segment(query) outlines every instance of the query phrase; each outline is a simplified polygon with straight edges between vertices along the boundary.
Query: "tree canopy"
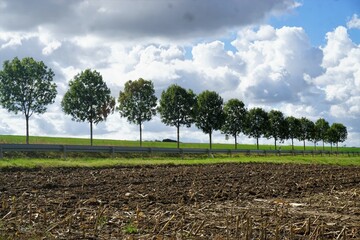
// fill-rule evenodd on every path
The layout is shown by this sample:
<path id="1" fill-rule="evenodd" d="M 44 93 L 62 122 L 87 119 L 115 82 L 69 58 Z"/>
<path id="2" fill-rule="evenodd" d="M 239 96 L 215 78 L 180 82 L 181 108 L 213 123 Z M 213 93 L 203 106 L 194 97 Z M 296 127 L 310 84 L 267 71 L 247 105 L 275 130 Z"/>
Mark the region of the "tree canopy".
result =
<path id="1" fill-rule="evenodd" d="M 52 70 L 45 65 L 42 61 L 37 62 L 33 58 L 29 57 L 24 58 L 21 60 L 16 57 L 11 61 L 6 60 L 3 64 L 3 69 L 0 73 L 0 104 L 10 112 L 17 114 L 20 112 L 25 115 L 26 123 L 26 143 L 29 144 L 29 118 L 34 114 L 40 114 L 45 113 L 47 109 L 47 105 L 54 103 L 57 92 L 56 85 L 53 81 L 54 74 Z"/>
<path id="2" fill-rule="evenodd" d="M 152 81 L 140 78 L 140 79 L 134 81 L 130 80 L 125 83 L 124 91 L 120 91 L 118 100 L 118 104 L 119 104 L 117 108 L 121 116 L 127 118 L 128 122 L 133 123 L 139 125 L 140 133 L 140 146 L 142 146 L 142 124 L 146 121 L 150 121 L 154 115 L 156 115 L 157 98 L 155 95 L 154 85 L 153 85 Z"/>
<path id="3" fill-rule="evenodd" d="M 277 140 L 278 140 L 282 141 L 286 139 L 288 134 L 288 130 L 287 121 L 286 121 L 282 112 L 277 110 L 272 110 L 268 113 L 268 117 L 269 125 L 267 128 L 266 134 L 265 135 L 269 138 L 274 138 L 275 151 L 277 148 Z"/>
<path id="4" fill-rule="evenodd" d="M 293 140 L 299 138 L 301 129 L 300 126 L 300 121 L 299 119 L 292 116 L 288 116 L 290 117 L 286 117 L 285 120 L 287 122 L 288 132 L 287 130 L 288 136 L 287 136 L 290 140 L 291 138 L 292 146 L 292 150 L 294 150 L 294 144 Z"/>
<path id="5" fill-rule="evenodd" d="M 111 92 L 102 78 L 101 74 L 95 70 L 87 69 L 76 75 L 69 83 L 69 88 L 62 100 L 61 105 L 65 114 L 71 115 L 72 119 L 79 122 L 83 122 L 86 121 L 90 123 L 90 142 L 93 146 L 93 125 L 105 120 L 114 110 L 115 104 L 115 99 L 111 96 Z"/>
<path id="6" fill-rule="evenodd" d="M 223 100 L 220 95 L 213 91 L 208 91 L 208 90 L 199 94 L 197 99 L 196 116 L 196 121 L 195 125 L 200 129 L 206 134 L 209 134 L 210 149 L 212 149 L 212 134 L 214 130 L 220 130 L 223 125 L 225 118 L 223 110 Z"/>
<path id="7" fill-rule="evenodd" d="M 347 129 L 343 124 L 339 123 L 333 123 L 327 132 L 327 139 L 331 144 L 331 148 L 332 146 L 332 144 L 336 143 L 337 147 L 337 151 L 338 149 L 338 144 L 339 142 L 343 142 L 346 140 L 347 136 Z"/>
<path id="8" fill-rule="evenodd" d="M 303 146 L 305 151 L 305 141 L 311 141 L 314 137 L 314 132 L 315 126 L 313 122 L 305 117 L 301 117 L 303 118 L 300 118 L 300 130 L 299 135 L 298 137 L 299 141 L 303 141 Z"/>
<path id="9" fill-rule="evenodd" d="M 323 118 L 319 118 L 315 123 L 315 141 L 319 141 L 322 140 L 323 142 L 323 151 L 324 149 L 324 144 L 327 138 L 327 134 L 329 127 L 330 129 L 329 123 Z"/>
<path id="10" fill-rule="evenodd" d="M 177 146 L 179 149 L 180 139 L 180 126 L 190 127 L 192 123 L 194 123 L 196 100 L 196 96 L 192 90 L 187 90 L 175 84 L 173 84 L 167 88 L 167 90 L 162 92 L 160 101 L 160 105 L 158 108 L 162 122 L 169 126 L 175 126 L 177 129 Z"/>
<path id="11" fill-rule="evenodd" d="M 256 138 L 257 148 L 258 150 L 259 148 L 259 143 L 258 139 L 266 134 L 268 126 L 268 115 L 266 111 L 261 108 L 253 108 L 248 111 L 247 118 L 247 124 L 245 132 L 249 137 L 253 137 Z"/>
<path id="12" fill-rule="evenodd" d="M 237 99 L 230 99 L 224 106 L 225 121 L 221 129 L 222 133 L 233 136 L 235 141 L 235 149 L 237 149 L 237 139 L 238 135 L 242 132 L 244 132 L 246 125 L 246 119 L 247 111 L 243 102 Z"/>

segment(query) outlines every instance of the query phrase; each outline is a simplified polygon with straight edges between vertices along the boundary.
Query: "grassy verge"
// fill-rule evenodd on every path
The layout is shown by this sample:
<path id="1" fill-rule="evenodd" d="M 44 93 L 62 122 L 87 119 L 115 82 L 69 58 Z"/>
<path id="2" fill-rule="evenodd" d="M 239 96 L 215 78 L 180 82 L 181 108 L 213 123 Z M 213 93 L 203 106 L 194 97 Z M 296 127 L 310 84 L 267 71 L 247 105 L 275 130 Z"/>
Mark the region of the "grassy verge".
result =
<path id="1" fill-rule="evenodd" d="M 189 159 L 169 158 L 132 158 L 128 159 L 124 158 L 116 158 L 112 159 L 108 158 L 74 158 L 60 159 L 62 158 L 54 159 L 32 159 L 34 158 L 24 159 L 20 158 L 14 159 L 0 159 L 0 168 L 10 168 L 14 167 L 19 168 L 32 168 L 41 167 L 45 168 L 50 167 L 103 167 L 126 166 L 155 165 L 162 165 L 166 164 L 177 165 L 213 164 L 222 163 L 247 163 L 251 162 L 256 163 L 278 163 L 307 164 L 324 164 L 360 166 L 360 157 L 332 156 L 333 157 L 325 156 L 314 156 L 316 157 L 308 156 L 250 156 L 228 157 L 217 156 L 214 158 L 193 158 Z"/>

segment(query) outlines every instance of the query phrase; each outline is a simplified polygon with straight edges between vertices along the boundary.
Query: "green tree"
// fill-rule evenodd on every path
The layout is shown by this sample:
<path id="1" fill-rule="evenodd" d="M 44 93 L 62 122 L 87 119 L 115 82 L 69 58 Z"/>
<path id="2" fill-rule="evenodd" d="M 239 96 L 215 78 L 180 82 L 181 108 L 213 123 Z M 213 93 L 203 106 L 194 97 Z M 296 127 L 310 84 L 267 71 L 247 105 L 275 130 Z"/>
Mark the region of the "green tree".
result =
<path id="1" fill-rule="evenodd" d="M 208 90 L 199 94 L 197 100 L 197 105 L 196 110 L 197 112 L 195 125 L 200 129 L 206 134 L 209 134 L 210 149 L 212 149 L 212 134 L 214 130 L 220 130 L 224 122 L 225 118 L 223 110 L 223 100 L 220 95 L 213 91 L 208 91 Z"/>
<path id="2" fill-rule="evenodd" d="M 196 99 L 196 96 L 191 89 L 187 90 L 175 84 L 169 86 L 167 90 L 162 92 L 160 102 L 160 106 L 158 107 L 158 111 L 160 114 L 162 122 L 169 126 L 175 126 L 177 129 L 177 146 L 179 149 L 180 139 L 180 126 L 190 127 L 192 123 L 194 123 Z"/>
<path id="3" fill-rule="evenodd" d="M 155 114 L 156 116 L 156 111 L 157 99 L 155 95 L 154 87 L 152 81 L 140 78 L 140 79 L 134 81 L 130 80 L 125 83 L 124 91 L 120 91 L 118 101 L 119 105 L 117 109 L 122 117 L 126 117 L 129 123 L 133 123 L 139 125 L 140 133 L 140 146 L 142 146 L 142 124 L 146 121 L 150 121 Z"/>
<path id="4" fill-rule="evenodd" d="M 268 117 L 269 125 L 266 132 L 266 137 L 270 138 L 274 138 L 275 151 L 277 148 L 277 140 L 278 140 L 282 141 L 286 139 L 288 134 L 288 128 L 287 123 L 282 112 L 277 110 L 272 110 L 268 113 Z"/>
<path id="5" fill-rule="evenodd" d="M 332 145 L 336 143 L 337 150 L 338 152 L 338 143 L 340 142 L 344 142 L 347 138 L 347 127 L 340 123 L 333 123 L 329 129 L 328 128 L 327 134 L 328 142 L 330 142 L 331 146 L 331 152 L 332 150 Z"/>
<path id="6" fill-rule="evenodd" d="M 304 117 L 303 116 L 300 120 L 300 134 L 298 137 L 299 141 L 303 141 L 304 151 L 305 149 L 305 141 L 312 141 L 314 137 L 314 131 L 315 127 L 314 123 L 310 120 Z"/>
<path id="7" fill-rule="evenodd" d="M 268 115 L 266 111 L 261 108 L 253 108 L 248 111 L 247 118 L 247 124 L 245 132 L 250 137 L 252 137 L 256 138 L 257 148 L 258 150 L 259 148 L 259 138 L 265 135 L 269 126 L 268 117 Z"/>
<path id="8" fill-rule="evenodd" d="M 6 60 L 3 64 L 3 69 L 0 73 L 0 104 L 10 112 L 17 114 L 20 112 L 25 115 L 26 123 L 26 143 L 29 144 L 29 119 L 34 114 L 41 114 L 45 113 L 47 109 L 47 105 L 54 103 L 57 92 L 56 85 L 53 81 L 54 74 L 52 70 L 45 65 L 42 61 L 38 62 L 30 57 L 24 58 L 20 60 L 16 57 L 11 61 Z"/>
<path id="9" fill-rule="evenodd" d="M 69 82 L 69 88 L 62 99 L 61 106 L 64 113 L 70 115 L 72 119 L 78 122 L 89 122 L 90 126 L 90 144 L 93 145 L 93 125 L 105 120 L 114 111 L 115 103 L 115 99 L 111 96 L 111 92 L 104 81 L 100 73 L 95 70 L 91 71 L 91 69 L 86 69 L 74 77 L 74 79 Z"/>
<path id="10" fill-rule="evenodd" d="M 294 150 L 294 145 L 293 141 L 294 139 L 298 139 L 300 135 L 301 128 L 300 127 L 300 121 L 299 119 L 292 116 L 288 116 L 290 117 L 286 117 L 285 120 L 287 123 L 288 129 L 287 134 L 288 132 L 288 139 L 291 139 L 292 145 L 292 150 Z"/>
<path id="11" fill-rule="evenodd" d="M 246 117 L 247 111 L 243 102 L 237 99 L 230 99 L 224 106 L 225 121 L 221 129 L 224 134 L 233 136 L 235 140 L 235 149 L 237 149 L 237 137 L 240 133 L 244 131 L 246 124 Z"/>
<path id="12" fill-rule="evenodd" d="M 321 118 L 315 122 L 315 137 L 316 141 L 318 141 L 322 140 L 323 144 L 323 152 L 324 150 L 324 142 L 326 141 L 327 137 L 327 133 L 329 128 L 330 128 L 329 124 L 325 119 Z"/>

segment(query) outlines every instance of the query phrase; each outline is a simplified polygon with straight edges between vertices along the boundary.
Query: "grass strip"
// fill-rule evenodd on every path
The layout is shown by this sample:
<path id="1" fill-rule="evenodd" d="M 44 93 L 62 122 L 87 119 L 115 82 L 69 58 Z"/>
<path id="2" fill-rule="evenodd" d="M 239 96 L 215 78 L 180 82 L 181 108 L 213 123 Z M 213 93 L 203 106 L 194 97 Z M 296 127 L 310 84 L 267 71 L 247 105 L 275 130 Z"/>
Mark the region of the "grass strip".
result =
<path id="1" fill-rule="evenodd" d="M 204 158 L 200 159 L 194 158 L 189 159 L 171 158 L 71 158 L 63 159 L 59 158 L 55 159 L 36 159 L 32 158 L 0 159 L 0 168 L 34 168 L 65 167 L 96 167 L 100 168 L 104 167 L 127 166 L 159 165 L 185 165 L 208 164 L 231 163 L 273 163 L 284 164 L 282 163 L 291 164 L 327 164 L 349 166 L 360 166 L 360 157 L 358 156 L 353 157 L 341 156 L 314 156 L 316 157 L 310 156 L 241 156 L 237 157 L 226 157 Z"/>

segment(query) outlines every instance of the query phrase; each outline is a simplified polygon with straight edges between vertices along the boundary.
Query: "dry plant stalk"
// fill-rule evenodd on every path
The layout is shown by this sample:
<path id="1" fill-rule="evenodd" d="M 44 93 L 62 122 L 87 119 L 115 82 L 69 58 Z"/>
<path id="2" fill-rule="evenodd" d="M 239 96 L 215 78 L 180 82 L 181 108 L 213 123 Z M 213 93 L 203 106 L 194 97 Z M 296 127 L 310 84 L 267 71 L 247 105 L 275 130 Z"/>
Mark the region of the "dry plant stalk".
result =
<path id="1" fill-rule="evenodd" d="M 170 218 L 165 224 L 162 228 L 157 235 L 159 235 L 164 231 L 171 221 L 175 216 L 176 215 L 172 215 Z"/>

